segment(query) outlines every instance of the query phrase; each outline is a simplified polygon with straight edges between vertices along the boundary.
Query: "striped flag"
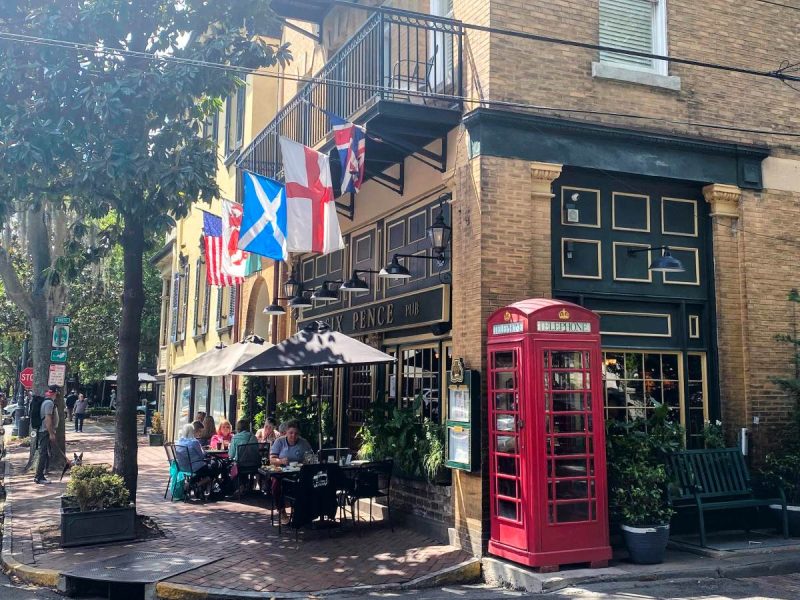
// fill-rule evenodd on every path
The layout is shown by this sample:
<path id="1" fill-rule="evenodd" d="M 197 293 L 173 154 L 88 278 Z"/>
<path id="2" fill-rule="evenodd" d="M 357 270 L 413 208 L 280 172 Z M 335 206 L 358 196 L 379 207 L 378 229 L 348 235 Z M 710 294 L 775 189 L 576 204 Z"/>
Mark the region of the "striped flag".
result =
<path id="1" fill-rule="evenodd" d="M 363 128 L 331 113 L 327 113 L 332 124 L 334 137 L 342 166 L 341 189 L 341 194 L 349 193 L 358 193 L 363 182 L 365 173 L 366 133 Z"/>
<path id="2" fill-rule="evenodd" d="M 233 277 L 222 272 L 223 247 L 222 226 L 222 219 L 216 215 L 203 211 L 204 224 L 203 226 L 205 250 L 207 281 L 209 285 L 216 286 L 231 286 L 239 284 L 244 281 L 244 277 Z"/>

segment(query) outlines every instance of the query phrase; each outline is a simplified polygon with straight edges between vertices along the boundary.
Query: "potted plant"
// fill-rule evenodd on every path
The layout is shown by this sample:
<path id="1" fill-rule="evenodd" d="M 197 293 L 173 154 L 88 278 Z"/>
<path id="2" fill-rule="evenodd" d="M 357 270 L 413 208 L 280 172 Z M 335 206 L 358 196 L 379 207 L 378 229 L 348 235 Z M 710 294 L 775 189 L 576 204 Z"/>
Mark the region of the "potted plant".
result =
<path id="1" fill-rule="evenodd" d="M 423 429 L 425 437 L 425 449 L 422 459 L 422 465 L 425 473 L 429 480 L 434 483 L 440 485 L 449 485 L 451 481 L 450 478 L 450 472 L 446 467 L 444 432 L 443 427 L 426 418 L 423 422 Z"/>
<path id="2" fill-rule="evenodd" d="M 162 419 L 160 413 L 156 411 L 152 416 L 152 422 L 149 437 L 149 446 L 162 446 L 164 443 L 164 439 Z"/>
<path id="3" fill-rule="evenodd" d="M 638 564 L 656 564 L 662 562 L 669 537 L 669 523 L 674 512 L 670 504 L 667 492 L 669 480 L 664 464 L 666 454 L 682 447 L 683 431 L 680 425 L 670 419 L 670 412 L 668 406 L 658 404 L 649 419 L 640 418 L 624 423 L 609 421 L 607 425 L 607 457 L 610 506 L 613 515 L 620 523 L 623 536 L 631 561 Z"/>
<path id="4" fill-rule="evenodd" d="M 789 525 L 789 534 L 793 537 L 800 537 L 800 451 L 792 448 L 781 453 L 771 453 L 766 456 L 761 472 L 765 484 L 772 488 L 782 489 L 786 496 Z M 782 507 L 778 504 L 769 506 L 777 521 L 782 518 Z"/>
<path id="5" fill-rule="evenodd" d="M 61 544 L 65 547 L 130 540 L 135 538 L 136 510 L 130 500 L 128 491 L 121 476 L 112 473 L 107 465 L 87 465 L 74 467 L 65 494 L 62 498 L 61 515 Z"/>

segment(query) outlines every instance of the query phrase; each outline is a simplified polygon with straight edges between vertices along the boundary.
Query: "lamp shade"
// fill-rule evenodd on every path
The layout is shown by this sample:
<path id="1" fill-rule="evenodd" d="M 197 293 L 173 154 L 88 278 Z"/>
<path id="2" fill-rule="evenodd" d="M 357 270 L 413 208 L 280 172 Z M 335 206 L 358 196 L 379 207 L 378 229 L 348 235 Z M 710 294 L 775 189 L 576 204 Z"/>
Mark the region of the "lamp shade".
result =
<path id="1" fill-rule="evenodd" d="M 451 237 L 452 229 L 444 220 L 442 208 L 437 216 L 432 225 L 427 228 L 428 235 L 433 249 L 437 254 L 443 254 L 449 245 Z"/>
<path id="2" fill-rule="evenodd" d="M 662 255 L 653 260 L 649 267 L 650 270 L 655 272 L 676 273 L 680 273 L 685 271 L 684 267 L 680 261 L 671 255 L 670 250 L 665 250 Z"/>
<path id="3" fill-rule="evenodd" d="M 314 301 L 327 302 L 333 302 L 338 300 L 339 298 L 337 293 L 330 289 L 328 282 L 324 282 L 319 290 L 315 291 L 312 295 L 310 299 Z"/>
<path id="4" fill-rule="evenodd" d="M 411 278 L 411 273 L 406 267 L 400 264 L 397 255 L 394 255 L 389 265 L 388 265 L 379 272 L 379 277 L 387 279 L 397 279 L 406 280 Z"/>
<path id="5" fill-rule="evenodd" d="M 277 300 L 273 300 L 273 302 L 263 310 L 263 314 L 271 316 L 283 316 L 286 312 L 284 308 L 277 303 Z"/>
<path id="6" fill-rule="evenodd" d="M 357 272 L 353 272 L 351 278 L 340 286 L 339 291 L 345 293 L 364 292 L 369 291 L 369 284 L 358 276 Z"/>
<path id="7" fill-rule="evenodd" d="M 288 304 L 292 308 L 307 308 L 313 306 L 313 302 L 299 289 L 294 297 L 292 297 Z"/>

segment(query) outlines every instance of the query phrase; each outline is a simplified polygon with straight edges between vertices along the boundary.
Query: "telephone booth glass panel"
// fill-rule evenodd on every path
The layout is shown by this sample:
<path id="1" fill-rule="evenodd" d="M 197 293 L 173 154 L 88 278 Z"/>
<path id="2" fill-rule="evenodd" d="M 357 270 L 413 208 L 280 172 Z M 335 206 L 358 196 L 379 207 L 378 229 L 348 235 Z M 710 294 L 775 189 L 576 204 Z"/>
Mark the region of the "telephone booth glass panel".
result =
<path id="1" fill-rule="evenodd" d="M 499 519 L 518 523 L 522 521 L 520 474 L 520 456 L 521 442 L 518 424 L 520 419 L 519 404 L 519 368 L 518 353 L 516 349 L 510 348 L 492 352 L 490 367 L 493 384 L 492 398 L 493 406 L 491 411 L 493 418 L 491 425 L 495 464 L 493 485 L 495 492 L 495 510 Z"/>

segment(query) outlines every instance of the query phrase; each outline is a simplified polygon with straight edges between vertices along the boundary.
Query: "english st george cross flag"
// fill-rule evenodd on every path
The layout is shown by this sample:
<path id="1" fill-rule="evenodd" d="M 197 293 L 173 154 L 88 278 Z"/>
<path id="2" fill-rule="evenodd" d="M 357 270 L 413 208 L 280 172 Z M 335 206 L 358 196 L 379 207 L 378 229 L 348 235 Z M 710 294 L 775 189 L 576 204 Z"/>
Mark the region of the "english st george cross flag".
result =
<path id="1" fill-rule="evenodd" d="M 239 248 L 239 237 L 243 214 L 243 210 L 240 204 L 222 199 L 222 240 L 223 244 L 222 263 L 222 273 L 231 277 L 243 279 L 246 275 L 247 261 L 249 257 L 249 253 Z"/>
<path id="2" fill-rule="evenodd" d="M 339 154 L 342 167 L 341 193 L 358 193 L 363 182 L 365 171 L 366 135 L 365 129 L 328 112 L 333 128 L 334 138 Z"/>
<path id="3" fill-rule="evenodd" d="M 344 248 L 335 205 L 335 199 L 332 186 L 328 156 L 287 138 L 279 137 L 283 159 L 286 186 L 287 220 L 286 239 L 288 252 L 312 252 L 322 254 L 327 254 Z"/>
<path id="4" fill-rule="evenodd" d="M 223 251 L 222 228 L 222 219 L 216 215 L 203 211 L 204 226 L 203 224 L 205 249 L 207 281 L 209 285 L 218 286 L 232 286 L 243 282 L 243 277 L 239 278 L 229 276 L 222 272 L 222 259 Z"/>
<path id="5" fill-rule="evenodd" d="M 282 184 L 274 180 L 245 171 L 244 176 L 244 210 L 238 248 L 279 261 L 286 261 L 288 257 L 286 234 L 287 228 L 287 213 L 285 189 Z"/>

